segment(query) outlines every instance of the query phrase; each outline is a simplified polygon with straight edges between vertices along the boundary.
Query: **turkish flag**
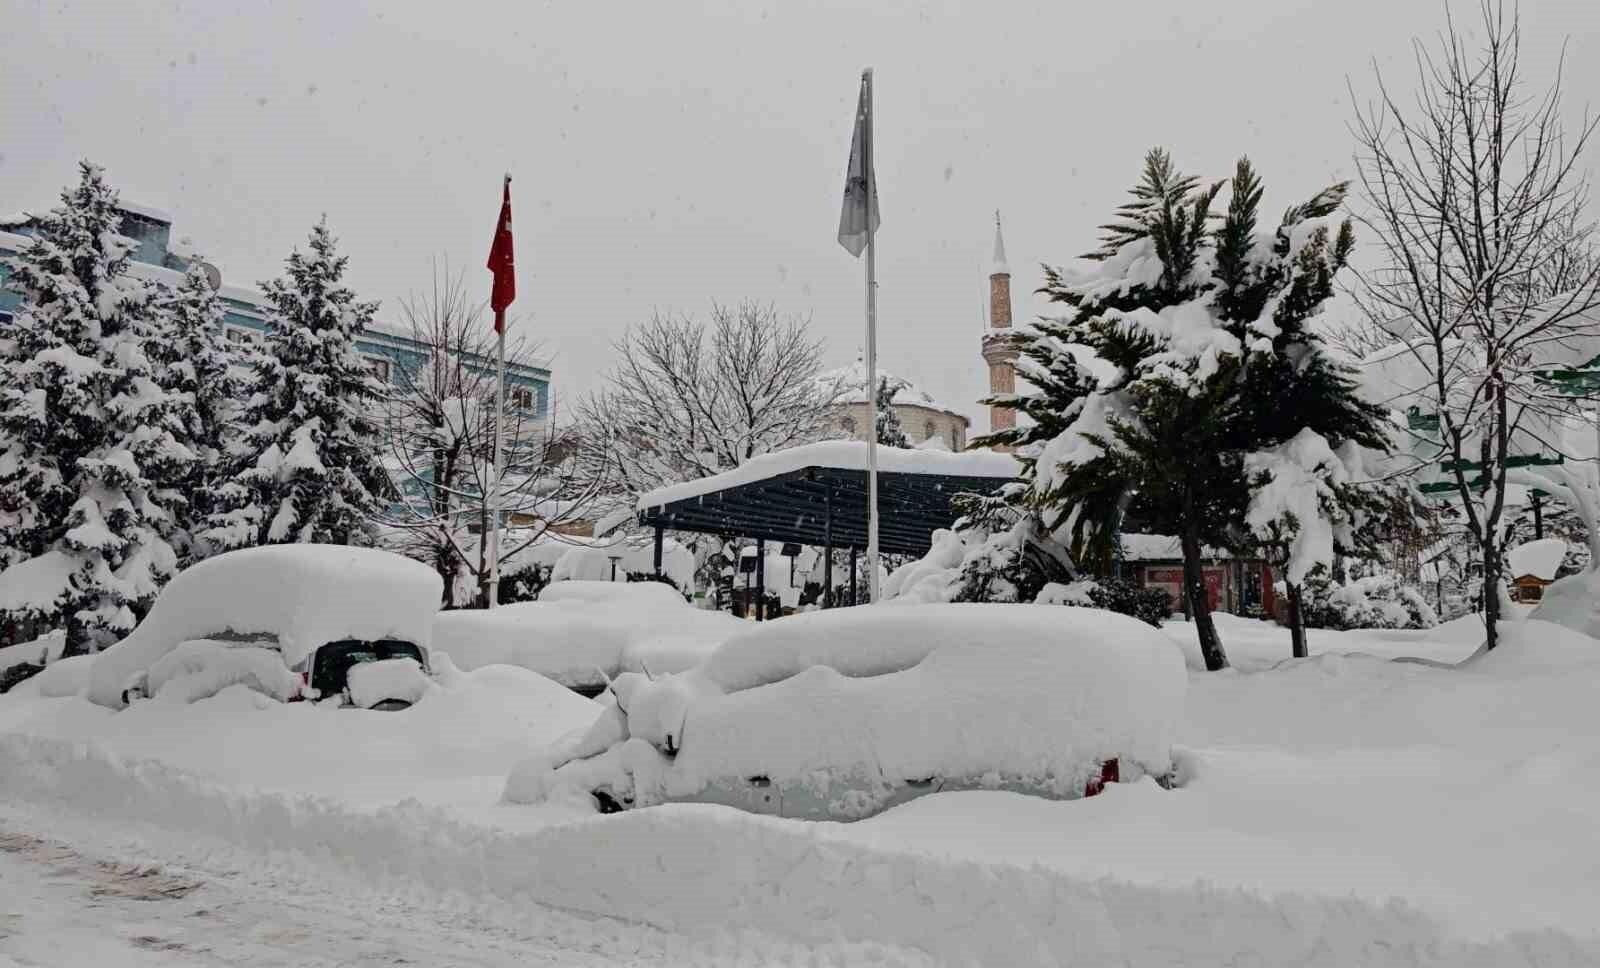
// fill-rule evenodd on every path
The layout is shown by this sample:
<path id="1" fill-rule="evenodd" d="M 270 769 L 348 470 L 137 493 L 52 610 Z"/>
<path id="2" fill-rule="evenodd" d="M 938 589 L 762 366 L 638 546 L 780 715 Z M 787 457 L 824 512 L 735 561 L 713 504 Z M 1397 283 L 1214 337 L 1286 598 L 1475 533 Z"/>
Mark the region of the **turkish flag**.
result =
<path id="1" fill-rule="evenodd" d="M 510 189 L 510 176 L 506 175 L 504 184 L 502 205 L 486 267 L 493 273 L 493 286 L 490 304 L 495 314 L 494 326 L 497 333 L 503 333 L 505 326 L 505 311 L 515 299 L 515 274 Z"/>

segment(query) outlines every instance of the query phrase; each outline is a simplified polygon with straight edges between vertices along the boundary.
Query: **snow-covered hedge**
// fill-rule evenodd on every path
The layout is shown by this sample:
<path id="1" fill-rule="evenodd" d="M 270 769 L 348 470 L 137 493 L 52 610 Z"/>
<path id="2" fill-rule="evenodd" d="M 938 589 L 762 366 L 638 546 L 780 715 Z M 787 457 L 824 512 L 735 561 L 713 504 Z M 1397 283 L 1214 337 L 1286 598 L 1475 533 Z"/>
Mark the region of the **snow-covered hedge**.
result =
<path id="1" fill-rule="evenodd" d="M 1343 630 L 1367 628 L 1410 629 L 1432 628 L 1439 623 L 1434 610 L 1416 589 L 1404 584 L 1393 574 L 1380 574 L 1352 579 L 1343 584 L 1335 583 L 1320 573 L 1307 579 L 1302 609 L 1305 625 L 1309 628 L 1325 628 Z"/>
<path id="2" fill-rule="evenodd" d="M 1170 600 L 1163 590 L 1143 588 L 1129 580 L 1114 578 L 1045 583 L 1040 575 L 1026 581 L 1018 572 L 1029 571 L 1020 552 L 1025 533 L 1019 528 L 993 535 L 981 529 L 935 531 L 929 553 L 894 570 L 883 587 L 884 600 L 906 603 L 943 603 L 973 601 L 1000 603 L 1030 601 L 1036 604 L 1063 604 L 1105 609 L 1133 617 L 1157 627 L 1171 614 Z"/>
<path id="3" fill-rule="evenodd" d="M 610 708 L 587 732 L 568 737 L 519 766 L 508 780 L 506 798 L 517 803 L 561 798 L 586 802 L 595 788 L 636 807 L 678 799 L 736 803 L 753 777 L 772 790 L 790 816 L 860 817 L 919 790 L 1000 787 L 1054 796 L 1076 796 L 1105 759 L 1121 759 L 1125 777 L 1167 773 L 1187 680 L 1181 655 L 1162 634 L 1128 617 L 1075 607 L 958 604 L 859 608 L 808 613 L 760 625 L 730 639 L 698 666 L 677 676 L 617 678 Z"/>
<path id="4" fill-rule="evenodd" d="M 1080 581 L 1068 584 L 1052 583 L 1045 586 L 1034 601 L 1038 604 L 1062 604 L 1100 608 L 1130 616 L 1158 628 L 1172 613 L 1170 598 L 1163 589 L 1141 587 L 1129 579 L 1107 578 Z"/>

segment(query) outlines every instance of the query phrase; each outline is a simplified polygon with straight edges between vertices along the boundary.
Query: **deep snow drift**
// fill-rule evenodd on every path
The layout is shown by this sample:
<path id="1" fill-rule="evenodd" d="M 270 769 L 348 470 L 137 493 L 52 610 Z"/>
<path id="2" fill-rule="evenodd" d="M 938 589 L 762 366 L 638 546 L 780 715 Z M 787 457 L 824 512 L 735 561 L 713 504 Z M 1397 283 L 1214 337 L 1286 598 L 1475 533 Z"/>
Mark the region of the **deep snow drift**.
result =
<path id="1" fill-rule="evenodd" d="M 460 675 L 442 660 L 439 688 L 399 714 L 277 703 L 235 687 L 192 704 L 146 702 L 116 713 L 78 698 L 45 698 L 40 683 L 57 668 L 65 685 L 77 660 L 65 660 L 0 699 L 0 814 L 24 810 L 41 823 L 80 823 L 179 857 L 240 851 L 239 866 L 292 864 L 402 895 L 431 890 L 473 910 L 521 911 L 534 901 L 693 933 L 755 930 L 819 944 L 844 938 L 917 948 L 945 963 L 982 964 L 1581 966 L 1600 964 L 1593 914 L 1600 850 L 1600 643 L 1542 622 L 1507 623 L 1503 649 L 1450 669 L 1483 641 L 1467 619 L 1425 632 L 1311 632 L 1312 659 L 1290 661 L 1285 629 L 1229 618 L 1221 629 L 1237 668 L 1217 675 L 1191 670 L 1176 752 L 1183 786 L 1163 791 L 1149 781 L 1111 786 L 1101 797 L 1058 802 L 989 791 L 930 795 L 856 824 L 797 823 L 705 805 L 672 804 L 605 817 L 496 803 L 511 765 L 563 733 L 590 725 L 603 708 L 524 670 L 495 666 Z M 1164 631 L 1179 650 L 1192 650 L 1192 629 L 1176 623 Z M 1392 661 L 1378 656 L 1421 656 L 1440 665 Z"/>

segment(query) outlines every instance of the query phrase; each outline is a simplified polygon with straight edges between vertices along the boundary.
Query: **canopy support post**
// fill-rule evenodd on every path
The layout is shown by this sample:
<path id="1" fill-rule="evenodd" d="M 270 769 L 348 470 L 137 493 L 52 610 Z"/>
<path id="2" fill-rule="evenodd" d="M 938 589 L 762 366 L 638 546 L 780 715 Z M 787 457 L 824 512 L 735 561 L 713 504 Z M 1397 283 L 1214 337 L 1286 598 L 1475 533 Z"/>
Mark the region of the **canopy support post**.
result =
<path id="1" fill-rule="evenodd" d="M 653 561 L 654 573 L 657 578 L 662 577 L 663 558 L 664 530 L 662 524 L 658 522 L 654 527 L 653 548 Z"/>
<path id="2" fill-rule="evenodd" d="M 833 539 L 833 488 L 830 481 L 825 488 L 825 524 L 824 528 L 825 546 L 823 608 L 830 608 L 834 606 L 833 595 L 832 565 Z"/>
<path id="3" fill-rule="evenodd" d="M 764 566 L 765 562 L 765 544 L 764 539 L 758 538 L 756 542 L 756 621 L 763 621 L 765 617 L 765 591 L 766 593 Z"/>
<path id="4" fill-rule="evenodd" d="M 857 584 L 857 550 L 853 545 L 850 550 L 849 569 L 850 604 L 854 605 L 859 603 L 858 589 Z"/>

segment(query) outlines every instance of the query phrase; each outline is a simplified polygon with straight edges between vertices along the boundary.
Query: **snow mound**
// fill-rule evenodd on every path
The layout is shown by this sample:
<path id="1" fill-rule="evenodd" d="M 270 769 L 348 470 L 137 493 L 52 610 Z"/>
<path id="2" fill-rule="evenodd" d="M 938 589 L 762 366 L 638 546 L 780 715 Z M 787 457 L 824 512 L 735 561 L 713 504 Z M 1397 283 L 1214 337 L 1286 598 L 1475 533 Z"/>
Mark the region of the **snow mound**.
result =
<path id="1" fill-rule="evenodd" d="M 849 836 L 863 827 L 804 826 L 702 805 L 684 805 L 532 830 L 481 826 L 415 802 L 373 812 L 326 799 L 231 791 L 160 762 L 131 760 L 59 740 L 0 734 L 0 796 L 58 807 L 95 822 L 139 823 L 142 837 L 214 851 L 221 847 L 252 852 L 236 859 L 312 865 L 403 895 L 421 888 L 449 896 L 454 904 L 536 903 L 683 932 L 760 931 L 819 944 L 872 940 L 927 951 L 939 964 L 1190 966 L 1269 965 L 1588 966 L 1600 959 L 1600 940 L 1559 930 L 1522 931 L 1481 941 L 1467 940 L 1412 905 L 1357 896 L 1254 890 L 1204 883 L 1141 883 L 1116 876 L 1086 876 L 1026 863 L 983 863 L 919 849 L 878 849 Z M 1108 791 L 1107 804 L 1138 801 L 1142 785 Z"/>
<path id="2" fill-rule="evenodd" d="M 495 664 L 514 665 L 537 672 L 570 688 L 597 689 L 622 672 L 649 670 L 652 674 L 680 672 L 693 666 L 747 624 L 727 614 L 694 608 L 669 586 L 651 582 L 627 583 L 568 581 L 546 587 L 540 601 L 503 606 L 493 610 L 458 610 L 442 612 L 435 618 L 433 642 L 436 651 L 447 653 L 461 669 L 472 670 Z"/>
<path id="3" fill-rule="evenodd" d="M 299 690 L 299 679 L 285 667 L 282 657 L 275 650 L 206 640 L 195 640 L 182 643 L 151 665 L 148 671 L 147 689 L 151 696 L 166 701 L 190 703 L 213 696 L 230 686 L 240 685 L 282 701 L 292 698 Z"/>
<path id="4" fill-rule="evenodd" d="M 1539 605 L 1529 614 L 1529 618 L 1553 623 L 1588 636 L 1600 638 L 1600 571 L 1592 568 L 1557 580 L 1545 588 Z"/>
<path id="5" fill-rule="evenodd" d="M 46 698 L 58 698 L 81 695 L 88 687 L 89 676 L 94 656 L 83 655 L 63 658 L 51 663 L 45 670 L 28 682 L 39 696 Z"/>
<path id="6" fill-rule="evenodd" d="M 162 592 L 148 616 L 129 636 L 99 655 L 92 671 L 88 697 L 101 705 L 117 707 L 129 679 L 149 667 L 183 641 L 225 636 L 265 636 L 275 639 L 284 665 L 294 667 L 322 644 L 344 638 L 407 640 L 427 650 L 442 594 L 441 578 L 429 567 L 391 552 L 342 546 L 305 544 L 250 548 L 216 556 L 181 572 Z"/>
<path id="7" fill-rule="evenodd" d="M 419 702 L 432 686 L 420 665 L 412 658 L 393 658 L 358 664 L 349 670 L 347 683 L 352 703 L 365 709 L 387 700 L 398 700 L 413 704 Z"/>
<path id="8" fill-rule="evenodd" d="M 600 580 L 567 580 L 554 582 L 541 591 L 539 602 L 575 602 L 587 604 L 604 604 L 628 607 L 671 608 L 687 604 L 682 595 L 671 587 L 661 582 L 615 582 Z"/>
<path id="9" fill-rule="evenodd" d="M 1173 738 L 1187 683 L 1182 658 L 1159 632 L 1133 619 L 1101 610 L 1054 606 L 936 605 L 870 607 L 809 613 L 765 624 L 730 639 L 696 668 L 667 678 L 618 677 L 613 718 L 521 764 L 508 781 L 506 798 L 515 802 L 561 799 L 602 787 L 641 806 L 671 800 L 730 800 L 731 791 L 755 777 L 776 788 L 790 815 L 865 816 L 912 788 L 1009 787 L 1063 797 L 1076 795 L 1104 760 L 1121 759 L 1126 776 L 1169 773 Z"/>

